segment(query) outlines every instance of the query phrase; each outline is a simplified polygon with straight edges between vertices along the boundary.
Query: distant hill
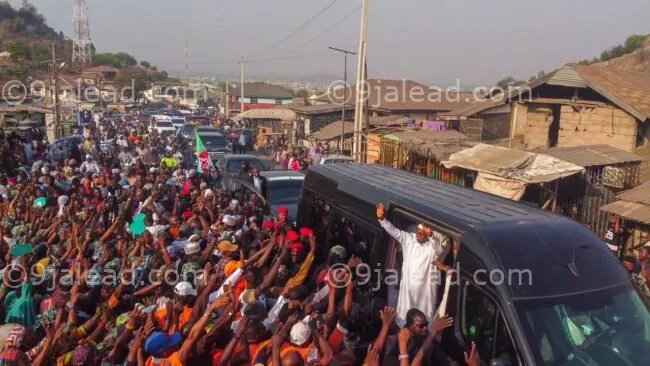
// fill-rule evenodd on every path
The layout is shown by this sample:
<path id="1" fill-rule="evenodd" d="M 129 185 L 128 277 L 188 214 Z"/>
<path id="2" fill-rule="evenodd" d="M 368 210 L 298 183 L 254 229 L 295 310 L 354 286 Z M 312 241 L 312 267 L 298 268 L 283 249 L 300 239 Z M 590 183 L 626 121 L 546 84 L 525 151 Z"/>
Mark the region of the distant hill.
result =
<path id="1" fill-rule="evenodd" d="M 19 9 L 14 8 L 6 1 L 0 1 L 0 42 L 16 39 L 33 40 L 41 40 L 45 41 L 52 40 L 64 40 L 65 38 L 62 32 L 56 32 L 54 29 L 47 25 L 45 17 L 39 13 L 34 5 L 28 3 Z"/>
<path id="2" fill-rule="evenodd" d="M 38 13 L 36 7 L 28 3 L 17 9 L 13 8 L 7 1 L 0 1 L 0 50 L 10 52 L 10 58 L 2 61 L 3 68 L 0 72 L 0 76 L 17 77 L 23 77 L 35 69 L 47 69 L 47 64 L 43 62 L 51 59 L 51 42 L 56 40 L 57 52 L 66 63 L 70 62 L 71 41 L 67 40 L 62 32 L 57 32 L 47 24 L 44 16 Z"/>
<path id="3" fill-rule="evenodd" d="M 650 72 L 650 37 L 647 37 L 642 46 L 632 52 L 610 60 L 593 64 L 595 65 L 600 65 L 620 71 Z"/>

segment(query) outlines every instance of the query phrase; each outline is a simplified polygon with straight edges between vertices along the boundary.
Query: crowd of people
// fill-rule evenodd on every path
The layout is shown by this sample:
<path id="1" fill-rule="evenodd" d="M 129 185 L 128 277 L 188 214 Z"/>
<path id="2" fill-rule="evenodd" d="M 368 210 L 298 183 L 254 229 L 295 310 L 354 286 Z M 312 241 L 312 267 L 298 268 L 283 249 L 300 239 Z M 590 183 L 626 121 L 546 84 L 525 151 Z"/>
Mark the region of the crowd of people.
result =
<path id="1" fill-rule="evenodd" d="M 398 309 L 387 306 L 386 300 L 359 290 L 355 271 L 333 270 L 342 266 L 353 269 L 362 263 L 355 248 L 345 242 L 335 243 L 326 233 L 317 235 L 308 227 L 296 227 L 287 220 L 287 208 L 279 208 L 272 219 L 267 218 L 256 195 L 222 189 L 218 171 L 198 173 L 193 169 L 186 140 L 152 133 L 143 126 L 104 119 L 82 133 L 82 143 L 71 150 L 72 156 L 58 162 L 41 139 L 30 149 L 31 142 L 10 136 L 2 144 L 3 163 L 0 178 L 0 265 L 3 279 L 0 291 L 0 365 L 209 365 L 428 365 L 452 363 L 438 348 L 437 334 L 454 323 L 451 318 L 434 314 L 433 303 L 421 310 L 422 300 L 414 301 L 416 287 L 401 289 Z M 426 228 L 405 236 L 384 220 L 378 207 L 378 216 L 386 230 L 404 245 L 412 262 L 425 252 L 429 261 L 450 248 Z M 293 169 L 296 161 L 306 163 L 325 150 L 305 152 L 282 151 L 278 158 L 284 167 Z M 477 366 L 481 363 L 475 345 L 465 356 L 466 365 Z M 434 302 L 435 291 L 423 299 Z M 428 263 L 429 272 L 434 273 L 436 264 Z"/>

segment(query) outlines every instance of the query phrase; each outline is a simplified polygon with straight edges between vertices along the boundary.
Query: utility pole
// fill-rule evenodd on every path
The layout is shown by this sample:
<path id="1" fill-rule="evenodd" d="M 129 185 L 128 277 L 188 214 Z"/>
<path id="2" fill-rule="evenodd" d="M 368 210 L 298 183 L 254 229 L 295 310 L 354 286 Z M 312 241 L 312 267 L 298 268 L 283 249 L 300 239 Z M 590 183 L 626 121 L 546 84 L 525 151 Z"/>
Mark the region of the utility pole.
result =
<path id="1" fill-rule="evenodd" d="M 52 64 L 53 72 L 52 70 L 54 93 L 54 114 L 55 132 L 55 136 L 59 139 L 61 133 L 60 128 L 60 108 L 59 104 L 58 81 L 58 68 L 56 56 L 56 44 L 53 40 L 51 45 L 52 49 Z"/>
<path id="2" fill-rule="evenodd" d="M 230 117 L 229 103 L 230 101 L 229 82 L 230 81 L 226 80 L 226 92 L 225 107 L 226 119 L 229 119 Z"/>
<path id="3" fill-rule="evenodd" d="M 357 162 L 361 162 L 363 160 L 361 156 L 362 151 L 361 140 L 361 135 L 363 120 L 364 98 L 367 98 L 364 79 L 365 71 L 366 50 L 367 32 L 367 24 L 369 0 L 362 0 L 362 13 L 360 35 L 358 57 L 357 79 L 356 88 L 356 101 L 355 110 L 353 156 Z"/>
<path id="4" fill-rule="evenodd" d="M 345 120 L 347 97 L 347 91 L 348 87 L 347 80 L 347 58 L 348 54 L 355 55 L 357 53 L 349 51 L 332 47 L 328 47 L 330 49 L 344 54 L 344 94 L 342 106 L 342 112 L 341 123 L 342 121 L 341 130 L 340 149 L 340 153 L 342 153 L 344 148 Z"/>
<path id="5" fill-rule="evenodd" d="M 242 55 L 240 63 L 241 70 L 240 73 L 240 93 L 241 91 L 240 100 L 240 113 L 243 113 L 244 111 L 244 65 L 246 62 L 245 63 L 244 58 Z"/>

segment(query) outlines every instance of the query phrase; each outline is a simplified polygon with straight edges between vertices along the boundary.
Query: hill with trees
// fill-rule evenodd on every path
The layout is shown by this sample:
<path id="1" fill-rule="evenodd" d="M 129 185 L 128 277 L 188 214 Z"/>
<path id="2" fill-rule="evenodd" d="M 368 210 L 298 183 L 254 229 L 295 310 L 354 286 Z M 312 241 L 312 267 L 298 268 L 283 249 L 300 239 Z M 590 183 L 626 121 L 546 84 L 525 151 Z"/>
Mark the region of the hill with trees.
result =
<path id="1" fill-rule="evenodd" d="M 63 60 L 67 65 L 71 65 L 72 43 L 62 32 L 58 32 L 48 25 L 44 16 L 40 14 L 34 5 L 25 1 L 19 9 L 14 8 L 8 1 L 0 1 L 0 44 L 1 50 L 10 53 L 9 59 L 2 62 L 3 66 L 0 70 L 0 76 L 22 78 L 26 77 L 30 74 L 48 70 L 48 63 L 52 56 L 52 41 L 55 41 L 57 57 Z M 110 53 L 111 52 L 100 53 L 96 52 L 95 47 L 91 45 L 91 51 L 93 55 L 93 66 L 106 65 L 121 69 L 126 69 L 123 75 L 137 77 L 139 83 L 145 83 L 151 81 L 168 80 L 167 72 L 160 70 L 147 61 L 138 62 L 134 56 L 124 52 Z M 71 71 L 69 67 L 64 71 Z"/>
<path id="2" fill-rule="evenodd" d="M 600 57 L 595 57 L 590 60 L 586 59 L 579 62 L 579 64 L 596 65 L 602 65 L 614 68 L 623 71 L 635 71 L 650 72 L 650 35 L 630 35 L 624 43 L 611 47 L 601 52 Z M 507 76 L 498 81 L 495 85 L 507 90 L 510 87 L 515 87 L 524 84 L 527 80 L 518 79 L 511 76 Z M 531 81 L 546 74 L 541 70 L 537 75 L 529 77 L 528 81 Z"/>

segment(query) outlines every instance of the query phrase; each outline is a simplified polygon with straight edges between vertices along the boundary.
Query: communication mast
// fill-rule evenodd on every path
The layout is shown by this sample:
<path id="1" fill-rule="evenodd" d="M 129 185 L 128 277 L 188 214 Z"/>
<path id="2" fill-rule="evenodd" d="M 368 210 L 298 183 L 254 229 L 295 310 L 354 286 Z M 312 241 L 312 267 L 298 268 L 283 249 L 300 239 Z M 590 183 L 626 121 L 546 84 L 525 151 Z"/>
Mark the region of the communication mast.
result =
<path id="1" fill-rule="evenodd" d="M 87 8 L 85 0 L 75 0 L 73 24 L 73 41 L 72 60 L 73 64 L 79 67 L 83 67 L 89 65 L 92 61 L 91 42 L 88 18 L 87 13 Z"/>

